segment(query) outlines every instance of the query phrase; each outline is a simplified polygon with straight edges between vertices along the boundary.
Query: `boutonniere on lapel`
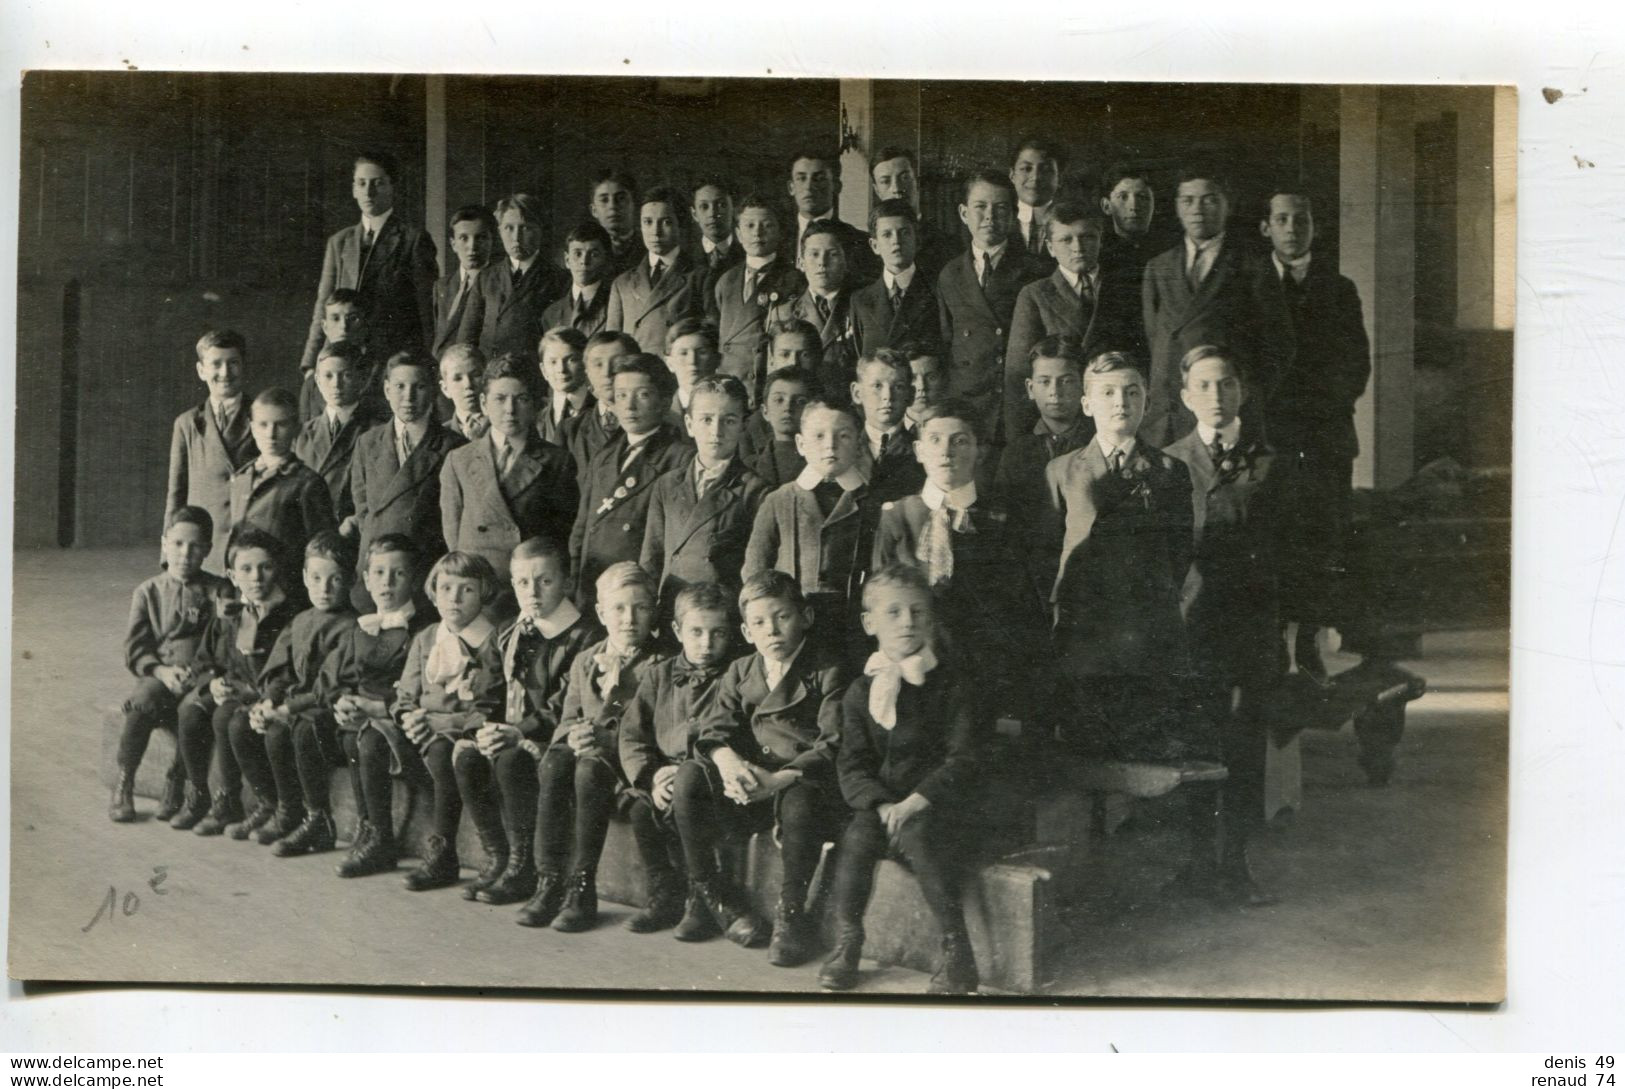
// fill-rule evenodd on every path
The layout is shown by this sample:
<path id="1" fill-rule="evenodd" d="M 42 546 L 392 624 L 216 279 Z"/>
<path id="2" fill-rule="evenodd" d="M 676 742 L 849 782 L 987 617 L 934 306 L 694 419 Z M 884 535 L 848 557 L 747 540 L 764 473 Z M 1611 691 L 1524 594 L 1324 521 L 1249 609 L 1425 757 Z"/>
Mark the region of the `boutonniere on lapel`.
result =
<path id="1" fill-rule="evenodd" d="M 630 490 L 637 486 L 637 478 L 629 475 L 619 487 L 609 496 L 602 501 L 596 513 L 601 514 L 610 510 L 620 501 L 624 499 L 630 494 Z"/>
<path id="2" fill-rule="evenodd" d="M 1216 467 L 1218 475 L 1215 487 L 1232 482 L 1251 472 L 1255 464 L 1259 451 L 1257 442 L 1241 443 L 1227 451 Z"/>
<path id="3" fill-rule="evenodd" d="M 759 292 L 756 298 L 756 305 L 761 308 L 766 308 L 777 305 L 780 300 L 780 294 L 776 291 L 771 292 Z"/>
<path id="4" fill-rule="evenodd" d="M 1153 491 L 1150 472 L 1151 466 L 1136 456 L 1130 458 L 1120 474 L 1123 490 L 1123 501 L 1138 501 L 1146 511 L 1151 511 L 1153 504 Z"/>

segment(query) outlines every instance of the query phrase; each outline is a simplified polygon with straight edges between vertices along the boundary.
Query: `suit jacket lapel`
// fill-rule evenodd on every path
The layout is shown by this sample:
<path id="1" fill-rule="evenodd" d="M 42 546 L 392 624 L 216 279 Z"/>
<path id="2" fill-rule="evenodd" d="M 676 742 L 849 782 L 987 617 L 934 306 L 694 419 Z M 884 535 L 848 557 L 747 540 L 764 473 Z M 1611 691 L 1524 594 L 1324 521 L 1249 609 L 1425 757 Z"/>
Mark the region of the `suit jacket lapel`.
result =
<path id="1" fill-rule="evenodd" d="M 728 466 L 722 475 L 697 502 L 688 510 L 686 519 L 669 550 L 675 552 L 705 526 L 719 517 L 741 499 L 735 487 L 745 468 L 736 457 Z M 687 492 L 692 492 L 694 485 L 691 465 L 685 472 L 684 485 Z"/>
<path id="2" fill-rule="evenodd" d="M 405 464 L 398 467 L 392 479 L 382 502 L 387 503 L 405 492 L 414 488 L 436 468 L 445 430 L 443 426 L 431 419 L 423 438 L 412 451 Z M 395 435 L 392 427 L 387 434 L 386 446 L 389 459 L 395 461 Z"/>
<path id="3" fill-rule="evenodd" d="M 765 664 L 759 654 L 754 656 L 751 667 L 751 678 L 764 693 L 752 717 L 771 714 L 780 714 L 805 701 L 809 695 L 802 664 L 810 650 L 804 642 L 802 649 L 783 676 L 778 686 L 768 692 L 766 683 Z"/>
<path id="4" fill-rule="evenodd" d="M 541 474 L 542 462 L 538 445 L 527 436 L 525 446 L 516 453 L 506 476 L 499 478 L 502 494 L 511 501 L 525 492 Z M 488 443 L 488 447 L 492 453 L 492 461 L 494 470 L 494 447 Z"/>
<path id="5" fill-rule="evenodd" d="M 379 233 L 371 250 L 367 255 L 363 272 L 374 276 L 391 261 L 401 239 L 401 234 L 404 229 L 399 223 L 399 213 L 391 215 Z M 358 224 L 352 237 L 359 268 L 360 256 L 360 243 L 363 227 Z M 362 278 L 358 276 L 358 284 Z"/>
<path id="6" fill-rule="evenodd" d="M 955 259 L 956 274 L 954 284 L 963 301 L 982 312 L 983 317 L 991 323 L 997 320 L 989 300 L 977 278 L 974 249 L 967 249 L 960 257 Z"/>
<path id="7" fill-rule="evenodd" d="M 649 284 L 649 265 L 647 261 L 643 262 L 642 283 L 647 286 L 647 301 L 642 308 L 640 318 L 654 311 L 684 287 L 689 268 L 685 255 L 680 250 L 668 260 L 662 256 L 661 260 L 666 264 L 659 285 Z"/>

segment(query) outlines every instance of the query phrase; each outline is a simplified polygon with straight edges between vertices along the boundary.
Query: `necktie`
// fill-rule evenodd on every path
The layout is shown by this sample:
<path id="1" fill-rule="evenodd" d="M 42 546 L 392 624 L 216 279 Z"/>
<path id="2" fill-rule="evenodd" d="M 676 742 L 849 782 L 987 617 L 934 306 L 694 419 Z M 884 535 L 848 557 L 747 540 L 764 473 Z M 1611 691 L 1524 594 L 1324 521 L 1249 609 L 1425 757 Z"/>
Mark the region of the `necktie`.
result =
<path id="1" fill-rule="evenodd" d="M 577 293 L 574 297 L 574 306 L 572 320 L 572 324 L 580 324 L 585 318 L 588 307 L 588 303 L 584 296 Z"/>
<path id="2" fill-rule="evenodd" d="M 516 291 L 523 281 L 526 272 L 521 268 L 516 266 L 512 268 L 511 281 L 513 287 Z"/>
<path id="3" fill-rule="evenodd" d="M 1225 446 L 1221 437 L 1216 434 L 1210 448 L 1210 453 L 1215 467 L 1220 466 L 1224 460 L 1225 452 Z"/>
<path id="4" fill-rule="evenodd" d="M 366 227 L 363 232 L 362 247 L 363 256 L 367 255 L 375 242 L 375 231 L 370 227 Z"/>
<path id="5" fill-rule="evenodd" d="M 1189 286 L 1194 290 L 1198 289 L 1204 280 L 1211 263 L 1214 249 L 1211 245 L 1198 247 L 1192 260 L 1188 273 Z"/>
<path id="6" fill-rule="evenodd" d="M 403 429 L 399 432 L 398 447 L 398 456 L 402 467 L 406 464 L 412 454 L 414 447 L 410 433 Z"/>
<path id="7" fill-rule="evenodd" d="M 838 482 L 831 480 L 827 480 L 817 484 L 813 490 L 814 496 L 823 517 L 827 519 L 841 498 L 843 490 Z"/>
<path id="8" fill-rule="evenodd" d="M 1079 277 L 1078 289 L 1081 303 L 1086 311 L 1093 305 L 1093 292 L 1090 278 L 1086 273 Z"/>
<path id="9" fill-rule="evenodd" d="M 328 436 L 330 441 L 336 439 L 341 428 L 340 422 L 338 418 L 335 414 L 328 414 Z"/>
<path id="10" fill-rule="evenodd" d="M 890 433 L 883 433 L 880 437 L 876 458 L 877 462 L 885 457 L 890 446 L 892 437 Z"/>
<path id="11" fill-rule="evenodd" d="M 459 283 L 458 288 L 448 312 L 449 315 L 454 315 L 460 310 L 466 294 L 469 282 L 469 277 L 466 271 L 459 273 Z"/>
<path id="12" fill-rule="evenodd" d="M 760 277 L 760 270 L 756 268 L 747 268 L 744 277 L 743 301 L 750 303 L 756 292 Z"/>
<path id="13" fill-rule="evenodd" d="M 828 322 L 830 314 L 830 305 L 828 300 L 823 296 L 815 294 L 814 299 L 815 308 L 820 320 L 821 324 Z"/>
<path id="14" fill-rule="evenodd" d="M 1113 451 L 1111 458 L 1111 467 L 1114 474 L 1121 476 L 1123 471 L 1126 458 L 1123 450 L 1119 448 Z"/>
<path id="15" fill-rule="evenodd" d="M 984 290 L 986 289 L 992 268 L 992 259 L 991 254 L 985 252 L 981 255 L 982 259 L 982 264 L 979 273 L 979 284 Z"/>
<path id="16" fill-rule="evenodd" d="M 257 636 L 257 630 L 262 618 L 263 607 L 255 604 L 245 603 L 240 614 L 236 641 L 235 645 L 237 650 L 244 655 L 252 654 Z"/>
<path id="17" fill-rule="evenodd" d="M 218 431 L 223 435 L 226 433 L 227 425 L 227 419 L 225 405 L 217 405 L 214 409 L 214 416 Z"/>
<path id="18" fill-rule="evenodd" d="M 1026 242 L 1029 252 L 1035 255 L 1039 255 L 1042 245 L 1041 228 L 1036 210 L 1029 220 Z"/>
<path id="19" fill-rule="evenodd" d="M 515 450 L 512 442 L 500 445 L 498 452 L 497 465 L 499 477 L 506 476 L 513 463 Z"/>
<path id="20" fill-rule="evenodd" d="M 711 269 L 715 270 L 722 264 L 725 258 L 725 250 L 721 247 L 714 247 L 709 255 L 709 265 Z"/>
<path id="21" fill-rule="evenodd" d="M 954 569 L 952 538 L 955 522 L 965 513 L 961 511 L 952 511 L 945 501 L 932 513 L 922 531 L 916 547 L 916 558 L 923 568 L 929 583 L 934 589 L 951 581 Z"/>
<path id="22" fill-rule="evenodd" d="M 890 297 L 891 308 L 894 314 L 900 311 L 905 293 L 905 289 L 898 283 L 894 281 Z"/>
<path id="23" fill-rule="evenodd" d="M 657 259 L 653 263 L 650 270 L 650 280 L 651 286 L 658 286 L 664 270 L 663 262 Z"/>

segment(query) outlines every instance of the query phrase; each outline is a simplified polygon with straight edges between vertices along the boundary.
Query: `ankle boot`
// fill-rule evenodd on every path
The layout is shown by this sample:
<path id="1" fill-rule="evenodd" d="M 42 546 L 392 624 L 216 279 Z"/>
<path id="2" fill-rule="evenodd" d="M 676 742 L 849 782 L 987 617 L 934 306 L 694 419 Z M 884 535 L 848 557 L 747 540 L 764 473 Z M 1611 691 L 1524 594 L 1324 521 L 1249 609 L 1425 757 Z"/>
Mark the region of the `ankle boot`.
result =
<path id="1" fill-rule="evenodd" d="M 571 875 L 565 890 L 563 907 L 551 923 L 555 931 L 570 933 L 584 931 L 595 927 L 598 915 L 595 880 L 595 871 L 591 869 L 577 869 Z"/>
<path id="2" fill-rule="evenodd" d="M 405 879 L 405 887 L 411 891 L 425 891 L 455 885 L 460 879 L 460 865 L 455 844 L 452 840 L 437 834 L 428 837 L 418 867 L 409 873 Z"/>
<path id="3" fill-rule="evenodd" d="M 699 883 L 699 889 L 706 905 L 727 939 L 745 948 L 755 948 L 767 944 L 772 926 L 753 912 L 735 887 L 720 878 Z"/>
<path id="4" fill-rule="evenodd" d="M 136 817 L 133 795 L 135 774 L 133 770 L 121 769 L 113 789 L 109 809 L 109 817 L 113 822 L 124 823 L 133 821 Z"/>
<path id="5" fill-rule="evenodd" d="M 510 847 L 500 821 L 493 826 L 477 827 L 477 835 L 486 861 L 475 878 L 464 887 L 461 894 L 463 899 L 471 901 L 478 899 L 478 894 L 491 886 L 507 871 Z"/>
<path id="6" fill-rule="evenodd" d="M 269 846 L 290 835 L 303 824 L 306 815 L 302 802 L 278 803 L 272 818 L 257 831 L 255 839 L 258 844 Z"/>
<path id="7" fill-rule="evenodd" d="M 336 842 L 336 830 L 331 815 L 323 810 L 310 810 L 300 824 L 287 835 L 274 844 L 272 852 L 276 857 L 288 857 L 332 850 Z"/>
<path id="8" fill-rule="evenodd" d="M 256 837 L 258 832 L 273 820 L 277 811 L 277 802 L 263 797 L 256 794 L 256 803 L 254 808 L 244 817 L 229 826 L 225 831 L 232 840 L 244 841 Z"/>
<path id="9" fill-rule="evenodd" d="M 979 976 L 971 944 L 967 934 L 962 926 L 944 933 L 942 941 L 942 960 L 938 970 L 932 977 L 928 986 L 928 994 L 975 994 L 979 986 Z"/>
<path id="10" fill-rule="evenodd" d="M 184 806 L 172 816 L 169 822 L 171 828 L 178 830 L 192 830 L 208 815 L 210 808 L 210 796 L 206 790 L 187 785 Z"/>
<path id="11" fill-rule="evenodd" d="M 533 836 L 529 833 L 521 834 L 517 832 L 509 846 L 506 869 L 490 885 L 479 891 L 476 898 L 479 902 L 496 905 L 517 903 L 529 899 L 536 891 L 538 878 L 533 856 L 532 842 Z"/>
<path id="12" fill-rule="evenodd" d="M 805 889 L 802 896 L 782 896 L 777 905 L 776 918 L 769 950 L 769 963 L 781 967 L 794 967 L 805 963 L 814 955 L 814 937 L 810 920 L 804 909 Z"/>
<path id="13" fill-rule="evenodd" d="M 690 878 L 682 916 L 675 928 L 673 936 L 679 941 L 692 942 L 706 941 L 721 936 L 722 929 L 706 904 L 699 882 Z"/>
<path id="14" fill-rule="evenodd" d="M 158 821 L 168 821 L 181 811 L 185 801 L 186 781 L 184 768 L 178 773 L 172 768 L 166 775 L 164 791 L 160 805 L 153 818 Z"/>
<path id="15" fill-rule="evenodd" d="M 531 927 L 548 927 L 559 914 L 565 900 L 566 886 L 561 869 L 544 865 L 539 872 L 534 893 L 521 909 L 517 920 L 520 925 Z"/>
<path id="16" fill-rule="evenodd" d="M 194 834 L 201 836 L 211 836 L 223 834 L 227 827 L 244 821 L 244 814 L 240 796 L 234 791 L 219 790 L 215 793 L 207 814 L 193 829 Z"/>
<path id="17" fill-rule="evenodd" d="M 862 922 L 842 919 L 839 924 L 835 948 L 820 970 L 818 980 L 821 987 L 828 990 L 842 991 L 849 990 L 856 986 L 860 973 L 859 968 L 865 937 Z"/>
<path id="18" fill-rule="evenodd" d="M 394 870 L 398 861 L 398 849 L 391 831 L 364 821 L 347 857 L 337 868 L 338 877 L 347 878 L 365 876 Z"/>
<path id="19" fill-rule="evenodd" d="M 645 907 L 630 917 L 624 925 L 627 930 L 636 933 L 652 933 L 676 926 L 686 914 L 681 882 L 675 872 L 670 867 L 648 868 L 648 899 Z"/>

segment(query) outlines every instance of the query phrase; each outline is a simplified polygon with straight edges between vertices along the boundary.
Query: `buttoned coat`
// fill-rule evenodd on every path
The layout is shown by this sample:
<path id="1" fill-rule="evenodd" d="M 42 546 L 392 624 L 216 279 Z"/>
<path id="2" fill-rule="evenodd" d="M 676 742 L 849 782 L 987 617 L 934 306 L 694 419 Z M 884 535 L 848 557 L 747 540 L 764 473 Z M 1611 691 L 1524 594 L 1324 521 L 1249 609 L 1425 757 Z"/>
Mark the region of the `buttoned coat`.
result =
<path id="1" fill-rule="evenodd" d="M 707 756 L 725 745 L 747 761 L 772 771 L 788 768 L 802 771 L 802 783 L 833 789 L 836 755 L 841 729 L 841 699 L 850 675 L 837 652 L 813 639 L 804 644 L 776 686 L 768 687 L 765 658 L 758 652 L 734 661 L 724 672 L 712 715 L 697 725 L 696 751 Z"/>
<path id="2" fill-rule="evenodd" d="M 903 298 L 901 307 L 894 311 L 884 277 L 854 291 L 851 297 L 851 309 L 856 353 L 860 357 L 882 348 L 898 349 L 910 344 L 934 355 L 939 349 L 940 326 L 938 309 L 931 281 L 917 265 L 916 274 Z"/>
<path id="3" fill-rule="evenodd" d="M 390 215 L 368 253 L 362 254 L 363 227 L 358 221 L 328 237 L 316 301 L 301 362 L 304 371 L 314 368 L 323 340 L 324 302 L 334 289 L 345 288 L 359 292 L 368 356 L 383 361 L 400 350 L 425 351 L 433 341 L 435 324 L 434 291 L 439 268 L 435 243 L 421 227 L 407 225 L 399 210 Z"/>
<path id="4" fill-rule="evenodd" d="M 626 332 L 636 340 L 643 351 L 664 356 L 666 331 L 671 325 L 685 318 L 699 315 L 703 309 L 701 299 L 695 295 L 689 274 L 693 268 L 688 258 L 680 250 L 661 259 L 666 265 L 658 284 L 651 283 L 648 257 L 616 278 L 610 286 L 606 328 Z"/>
<path id="5" fill-rule="evenodd" d="M 1000 437 L 1004 389 L 1005 353 L 1015 305 L 1020 290 L 1039 275 L 1038 267 L 1016 238 L 1012 238 L 990 275 L 986 290 L 979 283 L 972 249 L 966 250 L 947 264 L 938 278 L 936 292 L 939 313 L 940 341 L 947 353 L 948 395 L 968 400 L 976 407 L 980 434 L 985 442 Z"/>
<path id="6" fill-rule="evenodd" d="M 560 327 L 570 327 L 576 329 L 589 338 L 606 328 L 611 283 L 600 282 L 585 310 L 578 316 L 574 304 L 573 283 L 564 287 L 564 293 L 545 306 L 541 320 L 543 331 Z"/>
<path id="7" fill-rule="evenodd" d="M 663 474 L 687 463 L 694 451 L 670 425 L 662 425 L 644 441 L 636 458 L 623 467 L 629 448 L 623 431 L 595 454 L 580 476 L 580 501 L 570 539 L 570 553 L 578 576 L 577 603 L 586 612 L 595 600 L 597 576 L 614 562 L 640 560 L 654 486 Z"/>
<path id="8" fill-rule="evenodd" d="M 1250 263 L 1239 237 L 1226 237 L 1206 276 L 1193 292 L 1186 275 L 1186 248 L 1184 240 L 1150 260 L 1146 268 L 1142 288 L 1143 322 L 1149 345 L 1146 409 L 1138 434 L 1142 441 L 1164 447 L 1196 424 L 1180 400 L 1180 361 L 1191 348 L 1205 344 L 1225 345 L 1245 360 L 1251 382 L 1252 407 L 1244 406 L 1244 420 L 1259 414 L 1274 384 L 1275 363 L 1265 327 L 1273 318 L 1260 309 L 1253 287 Z"/>
<path id="9" fill-rule="evenodd" d="M 1111 471 L 1097 441 L 1051 462 L 1045 470 L 1053 520 L 1045 540 L 1058 544 L 1058 565 L 1051 595 L 1057 634 L 1065 633 L 1066 667 L 1074 674 L 1164 675 L 1184 669 L 1187 653 L 1179 601 L 1195 543 L 1191 475 L 1183 462 L 1138 440 L 1121 476 Z"/>
<path id="10" fill-rule="evenodd" d="M 1014 308 L 1005 359 L 1004 422 L 1006 441 L 1029 432 L 1038 420 L 1038 409 L 1026 392 L 1025 380 L 1032 375 L 1028 357 L 1033 345 L 1046 337 L 1060 335 L 1072 338 L 1081 346 L 1085 361 L 1106 350 L 1132 350 L 1133 338 L 1115 325 L 1104 302 L 1108 288 L 1103 270 L 1087 304 L 1071 286 L 1058 268 L 1048 276 L 1023 286 Z"/>
<path id="11" fill-rule="evenodd" d="M 306 421 L 293 445 L 293 453 L 322 478 L 331 498 L 335 517 L 341 522 L 355 512 L 350 485 L 350 467 L 357 441 L 364 432 L 388 417 L 371 413 L 365 403 L 359 404 L 349 420 L 341 426 L 336 434 L 330 433 L 325 411 Z"/>
<path id="12" fill-rule="evenodd" d="M 213 523 L 213 542 L 205 567 L 216 574 L 225 572 L 225 547 L 230 528 L 230 481 L 237 469 L 256 458 L 258 452 L 249 427 L 249 410 L 247 397 L 221 433 L 208 401 L 177 416 L 172 429 L 164 520 L 178 507 L 191 504 L 209 512 Z"/>
<path id="13" fill-rule="evenodd" d="M 660 580 L 660 600 L 668 605 L 685 586 L 697 582 L 718 582 L 734 594 L 739 590 L 746 549 L 758 507 L 770 489 L 735 456 L 701 498 L 696 495 L 694 461 L 689 461 L 661 476 L 653 487 L 640 559 L 641 565 Z"/>
<path id="14" fill-rule="evenodd" d="M 854 598 L 866 573 L 872 548 L 877 506 L 870 498 L 867 484 L 842 493 L 826 520 L 813 493 L 793 480 L 767 495 L 759 508 L 748 545 L 742 575 L 746 579 L 763 570 L 775 569 L 795 576 L 805 594 L 836 594 L 850 601 Z"/>
<path id="15" fill-rule="evenodd" d="M 759 400 L 763 373 L 763 351 L 766 315 L 771 307 L 804 291 L 806 282 L 792 260 L 781 253 L 760 269 L 755 290 L 749 300 L 743 296 L 747 266 L 744 261 L 729 268 L 716 281 L 714 290 L 706 302 L 706 312 L 718 326 L 721 373 L 731 374 L 745 383 L 754 403 Z"/>
<path id="16" fill-rule="evenodd" d="M 416 541 L 425 575 L 431 563 L 446 552 L 439 498 L 441 466 L 447 454 L 466 441 L 431 418 L 422 441 L 412 450 L 404 466 L 398 460 L 394 421 L 383 423 L 365 432 L 358 440 L 351 467 L 351 491 L 359 533 L 358 573 L 364 573 L 368 545 L 374 538 L 387 533 L 402 533 Z"/>
<path id="17" fill-rule="evenodd" d="M 644 645 L 622 666 L 616 685 L 606 694 L 599 689 L 600 671 L 596 657 L 607 650 L 609 642 L 605 639 L 590 645 L 576 655 L 571 664 L 559 721 L 552 738 L 553 745 L 567 745 L 571 725 L 583 720 L 593 724 L 602 758 L 619 774 L 620 770 L 618 741 L 621 718 L 646 674 L 661 659 L 654 651 L 652 641 Z"/>
<path id="18" fill-rule="evenodd" d="M 237 470 L 231 479 L 229 495 L 231 529 L 250 524 L 271 534 L 282 544 L 279 575 L 284 586 L 298 590 L 294 597 L 303 597 L 301 575 L 304 545 L 316 534 L 338 528 L 331 497 L 324 479 L 295 456 L 290 456 L 269 474 L 256 477 L 254 461 Z"/>
<path id="19" fill-rule="evenodd" d="M 805 321 L 819 331 L 822 354 L 821 361 L 816 369 L 817 380 L 826 396 L 844 396 L 848 386 L 855 379 L 855 368 L 858 352 L 851 306 L 852 294 L 850 288 L 842 288 L 834 298 L 827 318 L 820 317 L 814 295 L 809 288 L 798 295 L 778 303 L 771 307 L 766 319 L 767 328 L 789 320 Z"/>
<path id="20" fill-rule="evenodd" d="M 692 756 L 697 726 L 711 716 L 720 685 L 722 668 L 701 670 L 689 665 L 679 652 L 652 665 L 644 672 L 635 694 L 622 716 L 618 742 L 620 764 L 631 787 L 651 792 L 655 773 L 662 767 L 679 764 Z"/>
<path id="21" fill-rule="evenodd" d="M 527 738 L 541 745 L 549 744 L 561 720 L 566 686 L 572 665 L 579 654 L 588 647 L 603 640 L 606 635 L 595 620 L 582 613 L 570 626 L 549 638 L 536 631 L 527 635 L 520 620 L 512 623 L 500 634 L 499 645 L 507 693 L 503 718 Z M 535 640 L 531 647 L 515 647 L 515 640 Z"/>
<path id="22" fill-rule="evenodd" d="M 552 410 L 551 395 L 545 397 L 539 406 L 536 427 L 537 434 L 545 440 L 570 452 L 575 432 L 587 414 L 596 411 L 597 401 L 589 391 L 580 406 L 571 408 L 570 412 L 555 422 Z"/>
<path id="23" fill-rule="evenodd" d="M 939 662 L 919 688 L 904 682 L 897 697 L 895 725 L 889 730 L 877 723 L 869 712 L 868 699 L 875 677 L 859 676 L 848 686 L 842 698 L 840 743 L 837 761 L 839 784 L 843 796 L 852 809 L 863 810 L 901 801 L 918 792 L 946 815 L 965 814 L 978 789 L 984 724 L 973 711 L 973 701 L 966 698 L 966 684 L 948 662 Z"/>
<path id="24" fill-rule="evenodd" d="M 544 313 L 569 281 L 568 276 L 547 261 L 544 255 L 538 255 L 515 289 L 511 263 L 504 258 L 489 269 L 484 288 L 483 321 L 478 344 L 488 357 L 510 352 L 536 358 L 541 335 L 548 327 L 544 322 Z"/>
<path id="25" fill-rule="evenodd" d="M 523 448 L 515 450 L 506 474 L 498 471 L 494 444 L 489 436 L 463 444 L 446 455 L 440 474 L 440 500 L 443 532 L 448 549 L 485 556 L 506 585 L 511 552 L 520 542 L 535 536 L 546 536 L 562 546 L 568 542 L 580 497 L 570 454 L 531 433 L 527 435 Z"/>

